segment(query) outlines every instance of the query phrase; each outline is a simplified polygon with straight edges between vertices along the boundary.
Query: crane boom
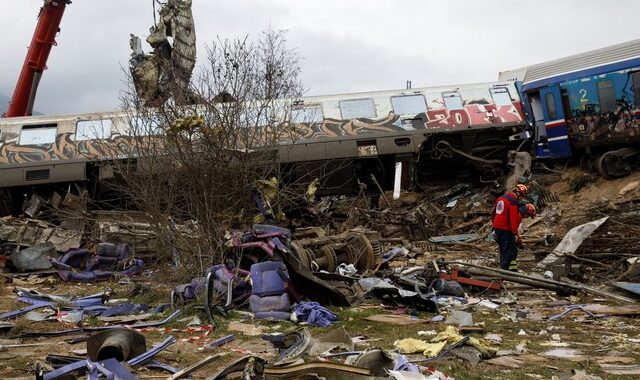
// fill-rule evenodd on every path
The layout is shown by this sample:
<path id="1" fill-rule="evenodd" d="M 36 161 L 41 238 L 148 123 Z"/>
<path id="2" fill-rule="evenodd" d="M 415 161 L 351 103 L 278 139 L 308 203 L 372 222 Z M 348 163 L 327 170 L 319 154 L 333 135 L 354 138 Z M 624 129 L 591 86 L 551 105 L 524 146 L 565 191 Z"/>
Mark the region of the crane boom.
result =
<path id="1" fill-rule="evenodd" d="M 39 82 L 43 72 L 46 68 L 47 60 L 52 46 L 56 44 L 55 37 L 59 30 L 60 23 L 66 6 L 72 2 L 69 0 L 44 0 L 44 4 L 40 10 L 36 27 L 10 103 L 4 117 L 30 116 L 32 114 L 35 97 Z"/>

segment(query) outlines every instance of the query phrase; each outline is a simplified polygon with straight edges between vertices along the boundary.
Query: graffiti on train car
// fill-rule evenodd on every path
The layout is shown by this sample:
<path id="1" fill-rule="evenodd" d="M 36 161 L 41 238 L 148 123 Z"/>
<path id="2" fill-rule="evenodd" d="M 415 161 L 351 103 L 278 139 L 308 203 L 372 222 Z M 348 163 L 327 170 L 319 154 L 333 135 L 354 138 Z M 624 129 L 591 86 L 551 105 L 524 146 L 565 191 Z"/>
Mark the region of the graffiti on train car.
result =
<path id="1" fill-rule="evenodd" d="M 410 119 L 390 112 L 385 118 L 377 119 L 360 118 L 348 120 L 333 119 L 329 118 L 317 123 L 299 123 L 296 130 L 297 138 L 301 140 L 332 138 L 347 136 L 360 136 L 370 134 L 459 127 L 484 126 L 491 124 L 510 123 L 523 121 L 524 115 L 520 102 L 515 102 L 511 105 L 499 106 L 485 102 L 486 104 L 478 103 L 468 104 L 462 109 L 449 111 L 445 108 L 433 109 L 414 115 Z"/>
<path id="2" fill-rule="evenodd" d="M 629 138 L 640 136 L 640 124 L 638 118 L 638 111 L 634 105 L 635 101 L 635 95 L 633 91 L 631 77 L 627 69 L 609 73 L 587 77 L 562 83 L 560 87 L 565 95 L 564 107 L 569 115 L 566 120 L 571 141 L 577 145 L 586 145 L 605 144 L 610 142 L 623 141 Z"/>
<path id="3" fill-rule="evenodd" d="M 520 102 L 515 102 L 511 105 L 497 106 L 491 103 L 479 101 L 465 105 L 464 108 L 450 111 L 445 108 L 436 109 L 427 111 L 427 128 L 443 128 L 460 127 L 479 126 L 491 124 L 496 124 L 512 122 L 521 122 L 524 118 L 524 114 Z"/>
<path id="4" fill-rule="evenodd" d="M 0 164 L 13 164 L 42 161 L 57 160 L 84 159 L 103 159 L 115 157 L 121 152 L 128 151 L 129 141 L 130 137 L 121 135 L 114 134 L 108 140 L 93 140 L 73 141 L 74 133 L 64 133 L 56 135 L 56 141 L 50 144 L 34 145 L 19 145 L 17 137 L 7 141 L 0 141 Z"/>
<path id="5" fill-rule="evenodd" d="M 497 125 L 504 123 L 521 122 L 523 118 L 519 101 L 511 105 L 497 106 L 485 100 L 470 102 L 460 109 L 450 111 L 445 108 L 431 108 L 425 112 L 410 116 L 397 114 L 390 112 L 387 116 L 378 119 L 358 118 L 348 120 L 325 118 L 320 122 L 310 123 L 294 123 L 292 128 L 281 128 L 279 133 L 273 134 L 273 128 L 279 129 L 281 125 L 276 123 L 265 131 L 264 141 L 276 141 L 283 143 L 317 140 L 337 139 L 352 136 L 371 136 L 411 131 L 440 129 L 458 127 Z M 20 145 L 18 134 L 3 134 L 0 140 L 0 164 L 14 164 L 43 161 L 79 159 L 96 160 L 125 157 L 132 145 L 132 136 L 116 134 L 104 139 L 91 139 L 76 141 L 73 133 L 61 133 L 57 135 L 54 142 L 48 144 L 30 145 Z M 265 136 L 278 136 L 275 140 Z M 263 143 L 255 146 L 267 146 Z"/>
<path id="6" fill-rule="evenodd" d="M 425 129 L 425 123 L 420 119 L 419 115 L 414 119 L 401 119 L 400 116 L 391 113 L 386 117 L 378 120 L 363 118 L 344 120 L 329 118 L 325 118 L 322 122 L 314 123 L 302 123 L 296 124 L 295 131 L 293 135 L 294 140 L 302 140 L 325 139 L 349 136 L 357 136 L 369 134 L 405 131 L 410 130 Z M 289 135 L 283 136 L 283 140 L 290 140 Z"/>
<path id="7" fill-rule="evenodd" d="M 623 141 L 628 138 L 640 136 L 640 123 L 637 117 L 637 111 L 620 109 L 615 112 L 587 112 L 581 115 L 577 115 L 567 120 L 567 124 L 569 129 L 569 137 L 574 144 L 581 145 L 597 143 L 598 145 L 610 142 Z"/>

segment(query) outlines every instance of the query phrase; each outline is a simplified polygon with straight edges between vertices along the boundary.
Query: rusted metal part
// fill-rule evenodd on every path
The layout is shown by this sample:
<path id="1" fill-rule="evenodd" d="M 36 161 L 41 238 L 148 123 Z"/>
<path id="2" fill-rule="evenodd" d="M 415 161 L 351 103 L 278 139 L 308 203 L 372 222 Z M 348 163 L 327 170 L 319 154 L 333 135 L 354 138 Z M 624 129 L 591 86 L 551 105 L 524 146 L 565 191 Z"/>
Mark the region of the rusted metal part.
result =
<path id="1" fill-rule="evenodd" d="M 332 273 L 341 264 L 353 264 L 361 273 L 375 268 L 381 261 L 382 250 L 379 232 L 367 230 L 350 230 L 338 235 L 309 237 L 309 234 L 305 234 L 305 238 L 293 241 L 291 247 L 297 261 L 305 268 L 312 271 L 324 270 Z"/>
<path id="2" fill-rule="evenodd" d="M 463 284 L 479 287 L 487 289 L 500 290 L 502 286 L 502 280 L 492 281 L 487 281 L 481 280 L 465 277 L 460 275 L 459 268 L 458 266 L 452 266 L 450 274 L 446 273 L 440 272 L 439 277 L 445 280 L 452 280 L 457 282 Z"/>
<path id="3" fill-rule="evenodd" d="M 503 164 L 503 160 L 497 159 L 487 159 L 470 154 L 459 149 L 453 147 L 448 141 L 444 140 L 439 140 L 436 144 L 434 151 L 437 158 L 448 158 L 452 157 L 454 153 L 466 158 L 472 163 L 478 164 L 486 166 L 494 166 Z M 432 153 L 432 157 L 434 156 Z"/>
<path id="4" fill-rule="evenodd" d="M 560 278 L 561 282 L 544 278 L 534 277 L 520 273 L 462 262 L 449 262 L 446 264 L 452 264 L 463 265 L 467 271 L 473 274 L 482 275 L 494 275 L 498 274 L 500 278 L 511 281 L 527 285 L 554 290 L 566 290 L 583 291 L 589 293 L 607 297 L 619 302 L 630 303 L 636 302 L 636 300 L 601 290 L 576 282 L 565 277 Z"/>

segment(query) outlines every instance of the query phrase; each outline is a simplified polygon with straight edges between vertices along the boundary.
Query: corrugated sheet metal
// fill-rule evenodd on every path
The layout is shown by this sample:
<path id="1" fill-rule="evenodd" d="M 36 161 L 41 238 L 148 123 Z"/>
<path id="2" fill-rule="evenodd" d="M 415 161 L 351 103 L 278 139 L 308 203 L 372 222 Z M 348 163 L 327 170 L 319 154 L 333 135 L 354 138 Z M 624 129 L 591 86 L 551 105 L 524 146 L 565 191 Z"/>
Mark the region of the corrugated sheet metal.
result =
<path id="1" fill-rule="evenodd" d="M 564 74 L 625 60 L 640 57 L 640 39 L 636 39 L 631 41 L 563 58 L 531 66 L 527 70 L 523 83 L 529 83 L 538 80 Z"/>
<path id="2" fill-rule="evenodd" d="M 530 66 L 526 66 L 520 68 L 499 72 L 498 79 L 499 82 L 507 82 L 522 81 L 528 70 Z"/>

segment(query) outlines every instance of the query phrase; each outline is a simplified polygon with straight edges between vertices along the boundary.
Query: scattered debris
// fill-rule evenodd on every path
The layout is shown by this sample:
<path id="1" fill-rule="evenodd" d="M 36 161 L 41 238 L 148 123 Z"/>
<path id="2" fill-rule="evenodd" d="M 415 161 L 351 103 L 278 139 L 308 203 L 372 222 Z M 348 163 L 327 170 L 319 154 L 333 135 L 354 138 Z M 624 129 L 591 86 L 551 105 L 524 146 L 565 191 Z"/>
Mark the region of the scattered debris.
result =
<path id="1" fill-rule="evenodd" d="M 291 220 L 287 228 L 262 223 L 227 232 L 223 258 L 176 286 L 164 277 L 152 255 L 159 240 L 156 230 L 139 215 L 134 220 L 103 212 L 94 221 L 50 222 L 54 230 L 83 231 L 76 246 L 63 249 L 47 235 L 29 235 L 37 228 L 49 228 L 46 220 L 7 218 L 0 223 L 3 262 L 2 276 L 16 293 L 1 293 L 2 307 L 0 331 L 22 339 L 0 342 L 1 357 L 46 361 L 42 377 L 71 372 L 89 372 L 98 367 L 128 376 L 165 374 L 182 379 L 198 370 L 214 379 L 244 372 L 258 378 L 291 378 L 312 374 L 329 378 L 451 379 L 435 368 L 445 361 L 449 368 L 482 368 L 485 363 L 538 379 L 531 365 L 553 368 L 577 379 L 598 379 L 594 374 L 572 370 L 575 362 L 591 360 L 604 374 L 638 375 L 638 331 L 630 318 L 640 315 L 636 297 L 640 280 L 640 252 L 635 229 L 639 222 L 636 178 L 615 188 L 616 200 L 594 201 L 593 209 L 580 213 L 558 202 L 568 196 L 576 198 L 592 187 L 588 184 L 576 193 L 560 190 L 555 173 L 556 182 L 531 183 L 533 202 L 543 202 L 535 219 L 524 224 L 520 272 L 498 270 L 495 241 L 490 240 L 490 208 L 496 195 L 491 187 L 479 188 L 467 183 L 417 194 L 403 191 L 397 199 L 389 195 L 389 208 L 374 210 L 357 208 L 361 200 L 345 197 L 309 198 L 309 216 Z M 45 218 L 53 202 L 32 197 L 28 205 L 33 216 Z M 146 351 L 146 344 L 151 332 L 176 334 Z M 85 341 L 87 347 L 59 345 L 68 351 L 57 356 L 47 354 L 67 337 L 66 344 L 76 345 Z M 176 342 L 177 346 L 161 362 L 152 357 Z M 50 263 L 63 278 L 77 281 L 64 284 L 47 269 Z M 0 370 L 0 376 L 25 373 L 18 369 Z M 178 231 L 198 231 L 184 222 Z M 142 271 L 141 257 L 151 265 L 148 271 Z M 27 332 L 24 320 L 38 320 Z M 157 304 L 156 296 L 171 304 Z M 45 293 L 62 287 L 60 294 Z M 186 360 L 176 352 L 190 354 Z"/>

